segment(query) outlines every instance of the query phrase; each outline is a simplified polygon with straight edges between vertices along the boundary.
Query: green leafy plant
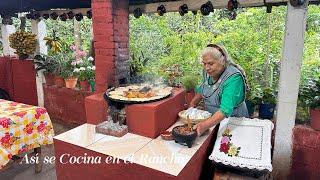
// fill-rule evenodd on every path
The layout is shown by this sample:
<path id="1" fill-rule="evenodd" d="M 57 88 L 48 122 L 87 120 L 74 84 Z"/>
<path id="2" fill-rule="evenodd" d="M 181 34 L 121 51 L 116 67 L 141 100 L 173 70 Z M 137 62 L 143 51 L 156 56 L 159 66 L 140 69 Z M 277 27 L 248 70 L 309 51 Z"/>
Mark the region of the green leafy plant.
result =
<path id="1" fill-rule="evenodd" d="M 276 98 L 275 93 L 273 89 L 269 87 L 263 89 L 263 93 L 261 102 L 264 104 L 276 104 Z"/>
<path id="2" fill-rule="evenodd" d="M 187 75 L 181 78 L 181 82 L 183 86 L 186 90 L 188 92 L 193 91 L 198 84 L 198 77 L 194 75 Z"/>
<path id="3" fill-rule="evenodd" d="M 299 94 L 299 98 L 302 98 L 305 105 L 308 106 L 313 109 L 320 108 L 320 68 L 318 68 L 317 72 L 318 72 L 317 76 L 313 78 L 308 78 L 307 80 L 300 88 Z"/>
<path id="4" fill-rule="evenodd" d="M 33 61 L 36 66 L 36 70 L 38 74 L 39 71 L 43 71 L 44 74 L 53 74 L 57 67 L 57 63 L 55 59 L 49 56 L 43 55 L 36 55 L 33 60 Z"/>
<path id="5" fill-rule="evenodd" d="M 93 58 L 91 57 L 89 57 L 81 62 L 81 63 L 77 65 L 79 67 L 74 69 L 74 72 L 78 72 L 79 74 L 79 80 L 81 81 L 85 81 L 94 80 L 95 76 L 95 67 L 96 66 L 92 65 Z"/>

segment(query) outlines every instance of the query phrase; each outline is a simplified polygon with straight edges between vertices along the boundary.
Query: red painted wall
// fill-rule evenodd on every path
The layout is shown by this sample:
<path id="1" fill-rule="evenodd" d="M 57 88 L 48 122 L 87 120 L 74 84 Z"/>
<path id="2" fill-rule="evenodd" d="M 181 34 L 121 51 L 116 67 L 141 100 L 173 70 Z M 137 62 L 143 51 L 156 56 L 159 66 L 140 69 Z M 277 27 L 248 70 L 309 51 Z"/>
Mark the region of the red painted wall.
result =
<path id="1" fill-rule="evenodd" d="M 297 125 L 293 130 L 293 145 L 292 164 L 291 175 L 292 179 L 302 179 L 315 180 L 320 179 L 320 131 L 314 130 L 307 126 Z"/>
<path id="2" fill-rule="evenodd" d="M 19 60 L 15 58 L 5 57 L 0 57 L 0 87 L 6 90 L 14 101 L 19 102 L 26 103 L 24 104 L 38 105 L 37 93 L 36 82 L 36 73 L 33 62 L 29 60 Z"/>
<path id="3" fill-rule="evenodd" d="M 37 91 L 36 82 L 36 73 L 33 62 L 29 60 L 25 60 L 23 61 L 13 58 L 15 59 L 11 59 L 12 61 L 12 74 L 13 78 L 12 78 L 14 90 L 14 101 L 34 105 L 38 105 Z"/>
<path id="4" fill-rule="evenodd" d="M 44 105 L 50 115 L 51 118 L 57 119 L 62 121 L 68 124 L 82 124 L 87 122 L 86 118 L 85 99 L 86 97 L 91 95 L 92 93 L 88 92 L 71 89 L 65 88 L 58 88 L 55 86 L 49 86 L 43 85 L 44 91 Z"/>
<path id="5" fill-rule="evenodd" d="M 10 72 L 9 74 L 11 67 L 11 62 L 9 58 L 10 57 L 0 57 L 0 88 L 1 88 L 5 90 L 9 93 L 10 97 L 13 97 L 13 92 L 12 77 Z"/>

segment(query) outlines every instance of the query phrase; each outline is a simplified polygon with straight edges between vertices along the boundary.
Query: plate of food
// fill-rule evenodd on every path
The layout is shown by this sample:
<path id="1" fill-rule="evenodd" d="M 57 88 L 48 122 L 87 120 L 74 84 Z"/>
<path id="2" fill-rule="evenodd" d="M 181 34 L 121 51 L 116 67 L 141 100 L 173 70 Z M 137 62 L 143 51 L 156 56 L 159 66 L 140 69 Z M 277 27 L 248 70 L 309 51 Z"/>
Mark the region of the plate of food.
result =
<path id="1" fill-rule="evenodd" d="M 139 85 L 133 84 L 134 85 L 129 85 L 120 87 L 112 88 L 108 89 L 105 94 L 106 95 L 108 99 L 118 102 L 127 103 L 139 103 L 150 102 L 160 100 L 165 98 L 171 95 L 172 87 L 164 86 L 154 86 L 150 84 L 143 84 Z"/>
<path id="2" fill-rule="evenodd" d="M 191 107 L 186 110 L 180 111 L 179 114 L 178 114 L 182 122 L 186 123 L 184 124 L 188 123 L 188 117 L 194 125 L 195 124 L 196 124 L 207 119 L 213 115 L 210 112 L 202 110 L 195 108 Z"/>

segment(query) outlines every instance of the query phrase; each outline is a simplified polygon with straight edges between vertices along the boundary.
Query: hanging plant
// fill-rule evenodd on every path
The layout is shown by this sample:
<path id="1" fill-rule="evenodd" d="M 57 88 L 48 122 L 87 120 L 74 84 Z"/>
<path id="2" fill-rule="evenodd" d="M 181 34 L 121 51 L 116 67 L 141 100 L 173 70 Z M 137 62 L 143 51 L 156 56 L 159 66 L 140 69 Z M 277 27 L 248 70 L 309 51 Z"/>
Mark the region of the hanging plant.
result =
<path id="1" fill-rule="evenodd" d="M 44 37 L 44 39 L 46 42 L 46 44 L 51 50 L 54 54 L 61 52 L 62 45 L 59 38 L 56 35 L 55 31 L 53 31 L 53 38 L 49 37 Z"/>
<path id="2" fill-rule="evenodd" d="M 15 53 L 20 57 L 18 58 L 22 60 L 26 59 L 35 52 L 36 48 L 37 38 L 36 40 L 36 35 L 29 32 L 26 32 L 22 30 L 14 33 L 9 36 L 10 47 L 16 50 L 16 52 Z"/>

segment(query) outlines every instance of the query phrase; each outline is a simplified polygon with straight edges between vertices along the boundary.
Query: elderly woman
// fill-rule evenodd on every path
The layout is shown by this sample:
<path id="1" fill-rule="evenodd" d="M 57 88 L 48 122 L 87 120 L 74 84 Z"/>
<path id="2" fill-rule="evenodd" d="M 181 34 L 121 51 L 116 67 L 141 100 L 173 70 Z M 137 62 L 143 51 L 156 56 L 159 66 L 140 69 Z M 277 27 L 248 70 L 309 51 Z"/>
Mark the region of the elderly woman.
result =
<path id="1" fill-rule="evenodd" d="M 233 62 L 229 56 L 226 50 L 221 46 L 213 44 L 209 44 L 202 52 L 202 61 L 204 69 L 203 76 L 203 80 L 200 86 L 196 90 L 196 94 L 190 103 L 190 107 L 195 107 L 203 98 L 204 102 L 205 110 L 206 110 L 213 114 L 210 118 L 195 125 L 194 127 L 197 131 L 198 135 L 200 135 L 208 129 L 213 126 L 217 124 L 221 121 L 226 117 L 234 116 L 235 117 L 248 117 L 248 111 L 245 102 L 245 96 L 247 87 L 245 78 L 245 74 L 241 67 Z"/>

